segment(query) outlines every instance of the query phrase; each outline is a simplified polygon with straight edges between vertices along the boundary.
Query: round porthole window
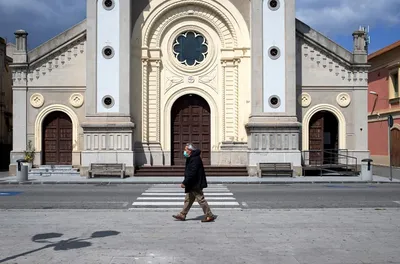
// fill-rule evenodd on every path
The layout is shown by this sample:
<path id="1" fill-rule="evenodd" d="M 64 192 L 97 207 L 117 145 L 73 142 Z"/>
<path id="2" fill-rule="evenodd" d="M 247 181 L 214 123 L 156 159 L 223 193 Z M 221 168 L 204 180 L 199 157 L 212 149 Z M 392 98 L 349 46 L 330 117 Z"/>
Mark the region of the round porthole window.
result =
<path id="1" fill-rule="evenodd" d="M 280 56 L 280 51 L 278 47 L 274 46 L 270 48 L 269 47 L 268 54 L 270 58 L 275 60 L 279 58 Z"/>
<path id="2" fill-rule="evenodd" d="M 103 48 L 102 52 L 103 56 L 107 59 L 111 59 L 114 55 L 114 50 L 111 46 L 107 46 Z"/>
<path id="3" fill-rule="evenodd" d="M 279 0 L 269 0 L 268 3 L 269 8 L 273 11 L 277 10 L 278 8 L 279 10 L 280 4 Z"/>
<path id="4" fill-rule="evenodd" d="M 114 101 L 112 97 L 107 95 L 108 96 L 104 96 L 102 100 L 102 104 L 103 102 L 104 107 L 108 108 L 112 108 L 114 105 Z"/>
<path id="5" fill-rule="evenodd" d="M 269 105 L 274 108 L 278 108 L 279 107 L 281 103 L 279 97 L 274 95 L 270 97 L 269 100 Z"/>
<path id="6" fill-rule="evenodd" d="M 103 0 L 103 6 L 106 10 L 110 10 L 114 8 L 115 4 L 116 3 L 112 0 Z"/>

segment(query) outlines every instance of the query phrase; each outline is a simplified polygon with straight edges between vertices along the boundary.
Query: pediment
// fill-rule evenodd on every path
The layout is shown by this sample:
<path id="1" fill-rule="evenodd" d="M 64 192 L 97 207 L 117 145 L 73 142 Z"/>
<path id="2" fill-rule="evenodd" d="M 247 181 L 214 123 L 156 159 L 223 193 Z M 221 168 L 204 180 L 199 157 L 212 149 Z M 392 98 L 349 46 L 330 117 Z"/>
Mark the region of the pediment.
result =
<path id="1" fill-rule="evenodd" d="M 321 85 L 322 83 L 334 85 L 353 86 L 363 86 L 367 85 L 368 77 L 368 66 L 355 64 L 353 61 L 353 54 L 326 37 L 312 29 L 300 21 L 297 21 L 296 26 L 300 26 L 296 29 L 297 55 L 296 62 L 301 65 L 302 71 L 302 85 Z"/>
<path id="2" fill-rule="evenodd" d="M 45 85 L 40 79 L 53 74 L 56 80 L 57 71 L 65 71 L 72 73 L 71 66 L 77 63 L 80 65 L 85 58 L 86 40 L 86 19 L 80 23 L 62 33 L 34 49 L 28 52 L 29 66 L 27 80 L 23 73 L 24 69 L 20 68 L 16 65 L 13 69 L 13 80 L 15 85 L 22 81 L 30 83 L 30 85 Z M 44 83 L 48 83 L 52 80 L 48 80 Z"/>

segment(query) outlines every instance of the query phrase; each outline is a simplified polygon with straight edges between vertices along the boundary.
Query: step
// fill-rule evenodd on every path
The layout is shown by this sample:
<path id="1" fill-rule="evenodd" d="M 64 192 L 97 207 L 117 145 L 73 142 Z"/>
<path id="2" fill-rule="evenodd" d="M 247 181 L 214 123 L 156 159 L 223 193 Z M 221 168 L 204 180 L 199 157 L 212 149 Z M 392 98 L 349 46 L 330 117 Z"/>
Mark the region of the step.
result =
<path id="1" fill-rule="evenodd" d="M 179 177 L 183 176 L 185 170 L 185 166 L 145 166 L 136 171 L 135 176 L 152 177 L 160 176 L 169 177 L 174 177 L 178 176 Z M 248 176 L 247 168 L 243 166 L 205 166 L 205 171 L 207 176 Z"/>

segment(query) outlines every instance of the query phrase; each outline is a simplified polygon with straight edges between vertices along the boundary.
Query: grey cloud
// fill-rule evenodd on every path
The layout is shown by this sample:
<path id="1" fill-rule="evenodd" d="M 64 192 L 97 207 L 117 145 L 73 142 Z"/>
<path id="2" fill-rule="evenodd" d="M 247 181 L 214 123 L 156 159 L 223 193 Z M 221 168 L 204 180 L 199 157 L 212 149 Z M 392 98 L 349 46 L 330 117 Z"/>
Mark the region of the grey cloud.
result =
<path id="1" fill-rule="evenodd" d="M 347 35 L 360 26 L 369 26 L 373 27 L 378 24 L 383 23 L 388 26 L 400 25 L 400 0 L 350 0 L 352 1 L 344 0 L 297 0 L 297 17 L 304 22 L 315 28 L 323 33 L 336 36 L 343 35 Z"/>

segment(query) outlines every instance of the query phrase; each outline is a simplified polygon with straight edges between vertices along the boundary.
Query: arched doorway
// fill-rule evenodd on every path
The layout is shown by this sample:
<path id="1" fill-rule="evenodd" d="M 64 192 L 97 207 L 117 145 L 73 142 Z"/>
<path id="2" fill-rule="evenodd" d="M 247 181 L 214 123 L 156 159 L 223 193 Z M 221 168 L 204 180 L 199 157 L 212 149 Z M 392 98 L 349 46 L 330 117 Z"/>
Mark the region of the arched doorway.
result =
<path id="1" fill-rule="evenodd" d="M 337 164 L 338 160 L 338 141 L 339 143 L 338 133 L 339 125 L 338 120 L 334 114 L 328 111 L 319 111 L 313 115 L 310 121 L 309 128 L 309 161 L 310 165 Z"/>
<path id="2" fill-rule="evenodd" d="M 72 132 L 73 128 L 71 118 L 65 113 L 60 111 L 56 111 L 52 112 L 46 116 L 43 122 L 42 129 L 42 147 L 43 155 L 42 153 L 43 161 L 44 165 L 72 165 Z"/>
<path id="3" fill-rule="evenodd" d="M 171 109 L 171 165 L 185 165 L 185 160 L 182 154 L 185 144 L 191 142 L 201 149 L 203 162 L 206 166 L 210 164 L 210 154 L 211 144 L 210 127 L 211 121 L 210 108 L 207 102 L 200 96 L 191 94 L 189 95 L 185 95 L 176 100 Z"/>
<path id="4" fill-rule="evenodd" d="M 400 167 L 400 130 L 397 128 L 393 128 L 391 131 L 391 162 L 393 166 Z"/>

